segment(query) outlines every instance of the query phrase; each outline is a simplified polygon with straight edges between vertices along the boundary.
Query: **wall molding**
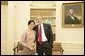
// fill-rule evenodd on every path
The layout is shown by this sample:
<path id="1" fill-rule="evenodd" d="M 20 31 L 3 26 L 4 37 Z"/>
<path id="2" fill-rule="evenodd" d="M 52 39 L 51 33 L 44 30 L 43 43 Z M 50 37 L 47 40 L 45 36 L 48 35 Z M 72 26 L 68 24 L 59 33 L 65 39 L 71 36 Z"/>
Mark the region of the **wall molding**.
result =
<path id="1" fill-rule="evenodd" d="M 73 43 L 69 42 L 65 43 L 67 42 L 62 42 L 61 45 L 64 50 L 64 53 L 62 54 L 67 55 L 83 55 L 84 53 L 84 44 L 82 43 L 74 43 L 72 42 Z"/>

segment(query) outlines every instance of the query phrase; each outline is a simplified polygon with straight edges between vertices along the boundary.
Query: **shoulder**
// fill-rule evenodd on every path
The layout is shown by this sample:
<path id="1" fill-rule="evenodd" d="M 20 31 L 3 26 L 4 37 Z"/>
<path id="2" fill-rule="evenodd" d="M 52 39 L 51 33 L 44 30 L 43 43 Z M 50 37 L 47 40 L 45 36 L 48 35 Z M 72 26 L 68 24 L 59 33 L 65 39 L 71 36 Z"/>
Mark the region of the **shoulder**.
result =
<path id="1" fill-rule="evenodd" d="M 22 31 L 21 35 L 23 36 L 27 34 L 27 30 L 23 30 L 25 31 Z"/>
<path id="2" fill-rule="evenodd" d="M 44 23 L 42 24 L 45 24 L 43 25 L 50 26 L 50 24 Z"/>
<path id="3" fill-rule="evenodd" d="M 27 29 L 26 28 L 23 32 L 23 33 L 27 33 Z"/>
<path id="4" fill-rule="evenodd" d="M 43 25 L 46 27 L 50 28 L 52 26 L 50 24 L 44 23 Z"/>

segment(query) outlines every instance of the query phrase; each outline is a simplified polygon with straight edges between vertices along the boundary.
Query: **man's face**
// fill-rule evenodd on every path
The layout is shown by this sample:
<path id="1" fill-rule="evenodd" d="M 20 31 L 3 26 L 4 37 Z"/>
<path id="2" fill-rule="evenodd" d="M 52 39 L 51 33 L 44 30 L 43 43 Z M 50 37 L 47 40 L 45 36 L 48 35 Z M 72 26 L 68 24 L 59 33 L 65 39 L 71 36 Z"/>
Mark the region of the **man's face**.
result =
<path id="1" fill-rule="evenodd" d="M 70 8 L 69 12 L 72 16 L 73 13 L 73 10 L 71 9 Z"/>
<path id="2" fill-rule="evenodd" d="M 39 24 L 43 23 L 42 22 L 42 17 L 41 16 L 37 16 L 36 18 L 36 22 Z"/>

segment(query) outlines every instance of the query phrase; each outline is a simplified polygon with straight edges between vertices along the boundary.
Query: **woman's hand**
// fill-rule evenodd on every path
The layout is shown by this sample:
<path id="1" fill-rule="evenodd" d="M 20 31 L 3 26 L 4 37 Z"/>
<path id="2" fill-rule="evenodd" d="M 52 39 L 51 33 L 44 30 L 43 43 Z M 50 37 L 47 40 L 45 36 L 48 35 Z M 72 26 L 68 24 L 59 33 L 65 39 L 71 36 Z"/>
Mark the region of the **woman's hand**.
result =
<path id="1" fill-rule="evenodd" d="M 35 50 L 35 48 L 31 46 L 28 46 L 28 47 L 31 51 Z"/>
<path id="2" fill-rule="evenodd" d="M 33 51 L 34 49 L 34 47 L 30 47 L 30 50 Z"/>

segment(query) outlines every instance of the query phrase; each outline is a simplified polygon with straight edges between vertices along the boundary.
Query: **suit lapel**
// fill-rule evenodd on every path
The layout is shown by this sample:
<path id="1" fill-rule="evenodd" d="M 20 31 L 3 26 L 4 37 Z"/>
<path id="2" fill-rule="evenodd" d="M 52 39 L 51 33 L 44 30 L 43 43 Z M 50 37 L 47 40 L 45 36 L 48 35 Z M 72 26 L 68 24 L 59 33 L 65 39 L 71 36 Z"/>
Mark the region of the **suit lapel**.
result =
<path id="1" fill-rule="evenodd" d="M 45 31 L 45 24 L 43 23 L 44 33 Z"/>
<path id="2" fill-rule="evenodd" d="M 46 34 L 46 29 L 47 31 L 45 23 L 43 23 L 43 25 L 45 36 Z"/>

